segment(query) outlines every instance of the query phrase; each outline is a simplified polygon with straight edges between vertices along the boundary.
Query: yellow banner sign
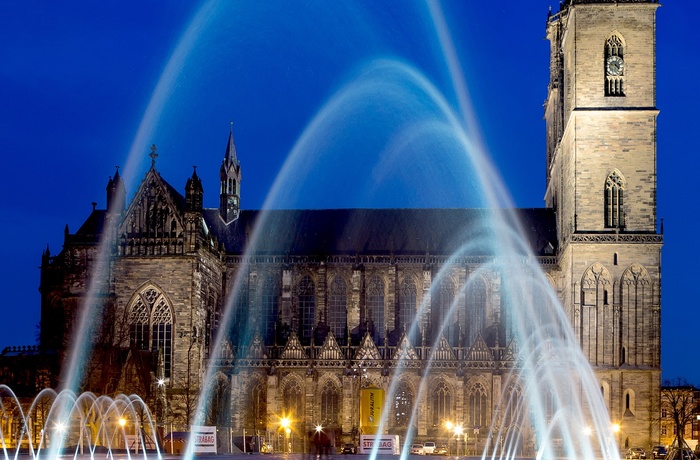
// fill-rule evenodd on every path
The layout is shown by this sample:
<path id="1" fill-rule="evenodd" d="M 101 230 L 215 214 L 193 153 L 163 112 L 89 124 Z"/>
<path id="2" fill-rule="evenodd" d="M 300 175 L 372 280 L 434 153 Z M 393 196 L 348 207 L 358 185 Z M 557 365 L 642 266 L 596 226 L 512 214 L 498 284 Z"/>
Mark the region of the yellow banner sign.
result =
<path id="1" fill-rule="evenodd" d="M 365 388 L 360 390 L 360 429 L 363 434 L 376 434 L 382 417 L 382 413 L 384 394 L 384 390 L 377 388 Z"/>

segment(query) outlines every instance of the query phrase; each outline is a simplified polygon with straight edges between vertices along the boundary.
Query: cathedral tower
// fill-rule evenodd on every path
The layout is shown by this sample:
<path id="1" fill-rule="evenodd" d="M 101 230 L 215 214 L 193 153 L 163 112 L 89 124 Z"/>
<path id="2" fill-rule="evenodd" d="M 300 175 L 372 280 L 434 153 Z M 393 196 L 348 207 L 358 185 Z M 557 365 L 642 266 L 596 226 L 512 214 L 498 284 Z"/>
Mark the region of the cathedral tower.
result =
<path id="1" fill-rule="evenodd" d="M 224 158 L 220 170 L 220 202 L 219 209 L 220 215 L 224 222 L 228 224 L 238 218 L 240 210 L 240 193 L 241 171 L 240 164 L 237 158 L 232 128 L 232 124 Z"/>
<path id="2" fill-rule="evenodd" d="M 620 423 L 624 428 L 617 439 L 621 446 L 639 445 L 658 438 L 658 411 L 660 376 L 660 260 L 662 237 L 657 233 L 656 198 L 656 157 L 655 38 L 657 2 L 649 0 L 566 0 L 558 14 L 549 16 L 546 35 L 551 44 L 549 89 L 545 109 L 547 132 L 547 176 L 546 205 L 556 211 L 561 277 L 558 288 L 582 349 L 597 374 L 613 422 Z"/>

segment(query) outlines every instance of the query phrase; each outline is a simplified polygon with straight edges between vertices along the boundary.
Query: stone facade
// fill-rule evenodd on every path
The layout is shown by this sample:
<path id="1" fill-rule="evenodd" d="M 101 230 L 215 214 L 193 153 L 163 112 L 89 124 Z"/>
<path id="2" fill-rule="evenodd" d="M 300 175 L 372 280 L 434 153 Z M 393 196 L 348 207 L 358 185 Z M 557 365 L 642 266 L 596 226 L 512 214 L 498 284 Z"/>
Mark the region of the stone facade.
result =
<path id="1" fill-rule="evenodd" d="M 551 43 L 551 78 L 546 106 L 548 171 L 545 210 L 517 210 L 530 250 L 507 253 L 509 261 L 485 244 L 470 253 L 460 249 L 463 241 L 477 241 L 488 213 L 482 210 L 392 210 L 248 211 L 239 209 L 241 170 L 231 132 L 221 170 L 220 209 L 203 209 L 201 182 L 195 170 L 182 195 L 160 176 L 153 163 L 128 208 L 119 171 L 107 186 L 107 211 L 95 210 L 76 233 L 66 232 L 63 252 L 53 257 L 46 251 L 42 265 L 42 347 L 65 354 L 75 332 L 74 317 L 87 297 L 99 307 L 99 328 L 94 329 L 97 346 L 85 374 L 85 388 L 104 393 L 137 392 L 154 405 L 158 419 L 183 427 L 194 418 L 197 395 L 206 387 L 212 400 L 204 418 L 237 434 L 258 432 L 279 448 L 305 449 L 303 439 L 321 423 L 339 444 L 359 438 L 361 388 L 383 388 L 390 403 L 384 429 L 389 433 L 452 444 L 452 449 L 475 451 L 508 438 L 518 439 L 518 453 L 532 454 L 538 446 L 534 430 L 527 418 L 516 419 L 503 402 L 520 400 L 523 382 L 511 377 L 520 369 L 517 316 L 507 307 L 517 301 L 549 309 L 548 291 L 558 296 L 581 350 L 593 369 L 612 420 L 620 425 L 619 445 L 651 447 L 659 441 L 661 236 L 657 231 L 656 212 L 655 1 L 568 1 L 547 21 L 547 35 Z M 445 428 L 446 420 L 467 429 L 458 441 Z M 279 418 L 293 416 L 292 435 L 280 433 Z M 614 55 L 625 63 L 621 76 L 606 63 Z M 510 288 L 515 275 L 526 281 L 519 292 Z M 497 439 L 486 436 L 489 425 L 503 430 Z M 107 258 L 97 248 L 102 239 Z"/>
<path id="2" fill-rule="evenodd" d="M 618 440 L 623 447 L 642 445 L 659 437 L 657 418 L 659 408 L 660 370 L 660 278 L 662 237 L 657 234 L 656 205 L 656 118 L 658 114 L 655 104 L 655 15 L 658 4 L 654 2 L 574 2 L 548 21 L 548 37 L 551 42 L 551 78 L 545 116 L 548 127 L 548 179 L 546 203 L 557 210 L 560 249 L 559 256 L 561 298 L 579 336 L 584 352 L 596 371 L 612 419 L 623 427 Z M 624 65 L 620 74 L 606 65 L 611 55 L 619 56 Z M 623 84 L 619 93 L 609 94 L 606 84 L 614 79 Z M 607 188 L 615 180 L 618 187 Z"/>

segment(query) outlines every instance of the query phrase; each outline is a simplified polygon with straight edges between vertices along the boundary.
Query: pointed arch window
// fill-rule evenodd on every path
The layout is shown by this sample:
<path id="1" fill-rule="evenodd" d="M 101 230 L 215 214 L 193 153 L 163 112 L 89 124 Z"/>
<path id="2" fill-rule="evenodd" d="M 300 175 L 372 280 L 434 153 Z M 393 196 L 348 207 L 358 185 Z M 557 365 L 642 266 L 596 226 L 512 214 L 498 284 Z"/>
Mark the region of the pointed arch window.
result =
<path id="1" fill-rule="evenodd" d="M 289 383 L 285 388 L 283 392 L 283 413 L 293 420 L 302 420 L 304 413 L 302 386 L 296 380 Z"/>
<path id="2" fill-rule="evenodd" d="M 367 318 L 372 320 L 373 325 L 372 330 L 372 337 L 376 344 L 383 345 L 383 341 L 385 333 L 384 309 L 385 303 L 385 295 L 384 284 L 381 278 L 377 275 L 373 275 L 370 280 L 367 291 Z"/>
<path id="3" fill-rule="evenodd" d="M 309 275 L 305 275 L 298 284 L 298 303 L 300 318 L 300 338 L 302 343 L 306 344 L 310 343 L 315 319 L 315 284 Z"/>
<path id="4" fill-rule="evenodd" d="M 130 345 L 140 350 L 149 350 L 158 354 L 162 361 L 164 377 L 169 378 L 171 374 L 172 360 L 172 326 L 173 322 L 172 309 L 162 292 L 151 286 L 140 291 L 133 300 L 128 310 L 129 314 L 128 318 L 130 338 Z"/>
<path id="5" fill-rule="evenodd" d="M 483 427 L 487 426 L 487 394 L 483 385 L 477 382 L 471 389 L 469 395 L 469 413 L 472 426 L 477 427 Z"/>
<path id="6" fill-rule="evenodd" d="M 451 420 L 451 392 L 449 387 L 444 381 L 440 381 L 434 390 L 433 397 L 433 426 L 440 426 L 446 420 Z"/>
<path id="7" fill-rule="evenodd" d="M 621 36 L 614 34 L 606 40 L 605 47 L 605 60 L 604 64 L 605 84 L 605 96 L 625 96 L 625 73 L 624 50 L 624 42 Z"/>
<path id="8" fill-rule="evenodd" d="M 405 427 L 409 426 L 412 415 L 413 407 L 413 394 L 410 389 L 405 383 L 400 383 L 394 394 L 394 423 L 396 427 Z"/>
<path id="9" fill-rule="evenodd" d="M 415 316 L 417 305 L 417 291 L 416 286 L 413 280 L 407 278 L 401 283 L 399 303 L 399 320 L 396 322 L 402 326 L 402 332 L 410 333 Z M 414 340 L 412 336 L 410 340 Z"/>
<path id="10" fill-rule="evenodd" d="M 486 305 L 487 301 L 486 294 L 486 285 L 484 279 L 477 275 L 467 290 L 467 309 L 465 329 L 467 336 L 468 345 L 472 345 L 480 332 L 483 332 L 486 327 Z"/>
<path id="11" fill-rule="evenodd" d="M 278 315 L 279 287 L 277 280 L 270 275 L 265 281 L 263 285 L 261 301 L 263 326 L 262 329 L 263 339 L 266 345 L 272 345 L 275 341 L 275 327 Z"/>
<path id="12" fill-rule="evenodd" d="M 263 431 L 267 423 L 267 397 L 266 386 L 264 382 L 258 379 L 254 379 L 248 386 L 246 394 L 247 398 L 245 417 L 245 426 L 248 428 Z"/>
<path id="13" fill-rule="evenodd" d="M 625 186 L 625 182 L 624 178 L 618 170 L 613 170 L 606 179 L 604 195 L 605 215 L 605 228 L 625 228 L 625 219 L 623 206 L 623 202 Z"/>
<path id="14" fill-rule="evenodd" d="M 511 385 L 508 390 L 509 395 L 507 405 L 505 409 L 505 425 L 510 426 L 519 425 L 521 422 L 521 415 L 523 411 L 522 405 L 523 401 L 521 389 L 519 386 Z"/>
<path id="15" fill-rule="evenodd" d="M 347 289 L 346 284 L 342 277 L 336 276 L 333 280 L 330 287 L 329 304 L 329 311 L 328 320 L 330 329 L 333 334 L 340 345 L 344 345 L 346 340 L 347 328 Z"/>
<path id="16" fill-rule="evenodd" d="M 321 395 L 321 422 L 323 426 L 338 425 L 338 415 L 340 412 L 340 400 L 339 391 L 335 384 L 329 380 L 324 386 Z"/>
<path id="17" fill-rule="evenodd" d="M 649 349 L 656 340 L 657 335 L 649 314 L 651 307 L 651 277 L 643 266 L 635 263 L 625 270 L 622 276 L 620 286 L 620 315 L 619 319 L 620 333 L 620 344 L 624 350 L 628 350 L 627 360 L 633 365 L 655 365 L 657 358 L 656 354 L 646 354 L 645 350 Z M 650 327 L 653 332 L 649 334 Z"/>
<path id="18" fill-rule="evenodd" d="M 454 297 L 454 284 L 448 279 L 443 279 L 440 283 L 435 305 L 433 305 L 431 322 L 432 336 L 431 340 L 435 341 L 439 339 L 441 333 L 443 332 L 451 345 L 456 347 L 457 343 L 452 336 L 453 329 L 452 325 L 447 320 L 452 304 Z"/>

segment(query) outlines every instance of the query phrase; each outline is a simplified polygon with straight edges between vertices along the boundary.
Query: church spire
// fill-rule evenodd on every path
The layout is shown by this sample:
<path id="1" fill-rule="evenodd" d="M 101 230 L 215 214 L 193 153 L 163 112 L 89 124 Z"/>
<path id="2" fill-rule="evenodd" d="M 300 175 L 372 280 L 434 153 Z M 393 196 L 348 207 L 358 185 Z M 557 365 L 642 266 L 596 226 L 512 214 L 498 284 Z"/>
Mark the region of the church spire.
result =
<path id="1" fill-rule="evenodd" d="M 232 127 L 234 122 L 231 122 L 230 132 L 225 154 L 220 170 L 220 205 L 219 209 L 221 217 L 226 224 L 238 218 L 240 207 L 240 191 L 241 171 L 240 164 L 237 157 Z"/>
<path id="2" fill-rule="evenodd" d="M 233 123 L 231 120 L 230 125 L 230 132 L 224 160 L 225 164 L 240 166 L 239 162 L 237 158 L 235 145 L 232 127 L 233 127 Z"/>

